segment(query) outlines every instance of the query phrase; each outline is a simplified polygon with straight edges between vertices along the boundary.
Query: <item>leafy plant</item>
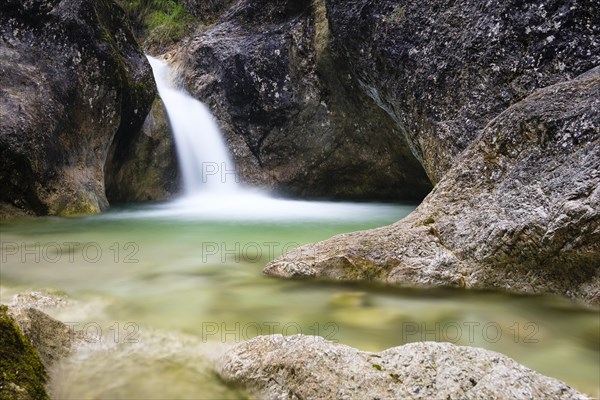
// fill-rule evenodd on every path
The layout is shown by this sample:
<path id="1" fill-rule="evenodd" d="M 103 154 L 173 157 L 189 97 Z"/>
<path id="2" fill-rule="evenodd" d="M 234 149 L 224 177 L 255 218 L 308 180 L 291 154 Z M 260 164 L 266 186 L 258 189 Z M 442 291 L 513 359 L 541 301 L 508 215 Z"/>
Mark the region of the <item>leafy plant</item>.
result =
<path id="1" fill-rule="evenodd" d="M 193 15 L 186 9 L 184 5 L 175 0 L 117 0 L 124 10 L 131 21 L 136 36 L 142 41 L 146 47 L 164 47 L 180 39 L 190 31 L 196 21 Z"/>
<path id="2" fill-rule="evenodd" d="M 406 11 L 404 7 L 402 6 L 397 6 L 394 11 L 392 15 L 392 21 L 396 23 L 401 23 L 404 19 L 406 15 Z"/>

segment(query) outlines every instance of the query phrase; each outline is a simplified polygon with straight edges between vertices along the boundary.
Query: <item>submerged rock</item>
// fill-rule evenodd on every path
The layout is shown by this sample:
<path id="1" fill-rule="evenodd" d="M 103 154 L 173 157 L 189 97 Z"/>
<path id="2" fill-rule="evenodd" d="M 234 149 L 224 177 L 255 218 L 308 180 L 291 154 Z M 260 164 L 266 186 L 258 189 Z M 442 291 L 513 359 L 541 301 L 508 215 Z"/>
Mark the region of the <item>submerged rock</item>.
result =
<path id="1" fill-rule="evenodd" d="M 392 226 L 337 236 L 326 241 L 302 247 L 274 261 L 264 269 L 267 274 L 288 277 L 320 277 L 344 280 L 369 280 L 398 285 L 498 288 L 527 293 L 549 292 L 562 294 L 596 304 L 600 302 L 600 66 L 577 78 L 538 90 L 491 121 L 466 151 L 454 161 L 454 165 L 415 212 Z"/>
<path id="2" fill-rule="evenodd" d="M 70 355 L 76 339 L 74 334 L 67 325 L 51 317 L 40 310 L 53 309 L 65 307 L 70 303 L 65 297 L 48 293 L 35 291 L 17 294 L 8 306 L 8 313 L 16 323 L 25 337 L 30 341 L 38 353 L 46 369 L 50 369 L 55 362 Z"/>
<path id="3" fill-rule="evenodd" d="M 0 305 L 0 398 L 16 400 L 40 400 L 49 399 L 44 387 L 47 377 L 43 364 L 31 343 L 20 331 L 18 327 L 7 312 L 7 306 Z"/>
<path id="4" fill-rule="evenodd" d="M 67 358 L 53 369 L 52 378 L 48 384 L 48 390 L 55 399 L 197 399 L 216 400 L 214 399 L 243 400 L 248 399 L 247 394 L 239 388 L 224 384 L 214 373 L 212 360 L 222 353 L 221 345 L 203 343 L 198 337 L 172 332 L 163 332 L 151 329 L 140 329 L 131 340 L 110 340 L 88 344 L 78 349 L 77 357 Z"/>
<path id="5" fill-rule="evenodd" d="M 99 212 L 108 206 L 104 186 L 104 172 L 105 162 L 113 139 L 124 141 L 141 126 L 155 96 L 155 89 L 150 68 L 128 26 L 122 10 L 111 0 L 86 1 L 82 0 L 4 0 L 0 6 L 0 182 L 1 189 L 0 202 L 39 215 L 63 215 Z"/>
<path id="6" fill-rule="evenodd" d="M 326 197 L 360 199 L 422 199 L 431 188 L 427 178 L 392 119 L 367 96 L 354 81 L 331 41 L 324 2 L 276 0 L 243 0 L 234 4 L 214 26 L 200 32 L 181 48 L 175 57 L 186 86 L 193 96 L 208 104 L 221 125 L 242 179 L 249 183 L 286 193 L 309 197 Z"/>
<path id="7" fill-rule="evenodd" d="M 363 352 L 347 346 L 331 343 L 320 337 L 298 335 L 292 336 L 273 335 L 258 337 L 235 346 L 226 352 L 217 363 L 217 372 L 225 381 L 242 385 L 257 397 L 267 399 L 389 399 L 393 398 L 412 399 L 546 399 L 584 399 L 588 398 L 562 382 L 542 375 L 501 354 L 483 349 L 453 345 L 448 343 L 420 342 L 389 349 L 379 353 Z"/>
<path id="8" fill-rule="evenodd" d="M 524 99 L 536 90 L 576 76 L 600 64 L 600 3 L 596 1 L 578 1 L 546 0 L 527 2 L 516 0 L 483 2 L 476 0 L 453 2 L 434 0 L 411 0 L 399 2 L 395 0 L 326 0 L 328 17 L 334 43 L 339 47 L 350 70 L 365 92 L 392 116 L 401 132 L 408 138 L 412 148 L 433 182 L 437 183 L 449 169 L 458 162 L 457 158 L 479 135 L 488 122 L 510 106 Z"/>

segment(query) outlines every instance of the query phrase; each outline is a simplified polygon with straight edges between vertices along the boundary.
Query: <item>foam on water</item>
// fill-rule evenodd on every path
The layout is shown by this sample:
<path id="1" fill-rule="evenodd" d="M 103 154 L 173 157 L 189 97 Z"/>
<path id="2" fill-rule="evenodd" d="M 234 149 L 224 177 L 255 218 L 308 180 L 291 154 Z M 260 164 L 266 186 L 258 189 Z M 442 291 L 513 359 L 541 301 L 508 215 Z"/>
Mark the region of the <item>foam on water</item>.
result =
<path id="1" fill-rule="evenodd" d="M 152 67 L 159 94 L 165 106 L 174 136 L 180 165 L 183 177 L 184 188 L 186 195 L 196 195 L 203 192 L 222 193 L 228 193 L 237 189 L 236 179 L 221 179 L 227 169 L 234 171 L 234 165 L 230 157 L 216 122 L 207 107 L 183 90 L 174 87 L 169 78 L 169 66 L 166 62 L 147 56 Z"/>
<path id="2" fill-rule="evenodd" d="M 238 183 L 235 174 L 235 165 L 231 159 L 215 120 L 205 106 L 181 89 L 176 88 L 170 80 L 169 65 L 165 62 L 148 56 L 153 70 L 159 93 L 165 105 L 172 127 L 183 177 L 184 191 L 181 197 L 171 202 L 144 207 L 136 211 L 130 210 L 110 213 L 101 217 L 113 219 L 132 218 L 145 218 L 184 219 L 218 221 L 355 221 L 400 219 L 415 207 L 381 204 L 294 200 L 277 198 L 255 189 L 246 188 Z"/>

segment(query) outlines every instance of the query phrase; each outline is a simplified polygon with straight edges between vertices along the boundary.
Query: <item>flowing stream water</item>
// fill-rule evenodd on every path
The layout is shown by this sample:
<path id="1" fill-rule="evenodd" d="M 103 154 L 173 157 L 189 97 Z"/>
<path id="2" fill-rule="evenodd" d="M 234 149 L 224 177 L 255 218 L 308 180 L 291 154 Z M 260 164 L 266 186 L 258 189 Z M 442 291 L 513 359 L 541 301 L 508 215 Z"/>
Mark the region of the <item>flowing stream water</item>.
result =
<path id="1" fill-rule="evenodd" d="M 13 295 L 22 291 L 49 289 L 64 292 L 79 303 L 47 312 L 91 338 L 81 351 L 52 368 L 50 390 L 59 399 L 183 399 L 244 398 L 244 394 L 219 380 L 209 366 L 224 346 L 263 334 L 315 334 L 367 351 L 379 351 L 409 342 L 431 340 L 488 348 L 507 355 L 545 375 L 556 377 L 591 395 L 600 396 L 600 320 L 597 309 L 588 309 L 556 296 L 521 296 L 507 293 L 438 289 L 425 290 L 392 288 L 373 285 L 281 280 L 263 276 L 260 271 L 268 261 L 302 244 L 322 240 L 339 233 L 372 228 L 397 221 L 412 211 L 416 205 L 297 201 L 278 199 L 242 187 L 213 168 L 205 172 L 202 165 L 208 160 L 217 167 L 232 165 L 216 126 L 206 108 L 184 93 L 168 85 L 168 65 L 150 58 L 177 140 L 185 186 L 185 196 L 163 204 L 127 206 L 98 216 L 75 218 L 43 218 L 3 223 L 1 232 L 0 301 L 9 303 Z"/>

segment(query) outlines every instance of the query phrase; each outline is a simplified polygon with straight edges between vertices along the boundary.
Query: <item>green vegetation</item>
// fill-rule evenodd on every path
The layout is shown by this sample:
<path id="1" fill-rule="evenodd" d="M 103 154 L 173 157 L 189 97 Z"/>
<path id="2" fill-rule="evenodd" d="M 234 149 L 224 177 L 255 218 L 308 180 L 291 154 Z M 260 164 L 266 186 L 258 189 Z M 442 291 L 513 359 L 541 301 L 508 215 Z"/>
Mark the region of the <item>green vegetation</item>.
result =
<path id="1" fill-rule="evenodd" d="M 117 0 L 124 10 L 131 21 L 135 33 L 139 40 L 143 42 L 146 47 L 165 47 L 177 41 L 187 34 L 192 28 L 195 22 L 194 16 L 186 9 L 184 5 L 175 0 Z"/>
<path id="2" fill-rule="evenodd" d="M 402 6 L 397 6 L 394 11 L 392 15 L 392 22 L 396 23 L 400 23 L 403 22 L 406 16 L 406 11 L 404 7 Z"/>
<path id="3" fill-rule="evenodd" d="M 44 386 L 46 375 L 44 367 L 36 351 L 27 338 L 24 337 L 12 319 L 7 313 L 7 306 L 0 306 L 0 399 L 37 399 L 41 400 L 48 399 Z"/>

